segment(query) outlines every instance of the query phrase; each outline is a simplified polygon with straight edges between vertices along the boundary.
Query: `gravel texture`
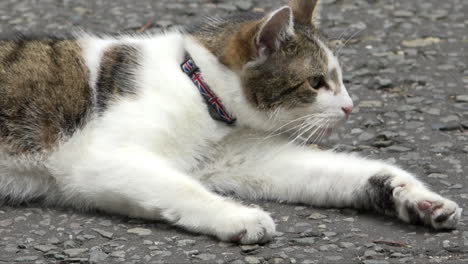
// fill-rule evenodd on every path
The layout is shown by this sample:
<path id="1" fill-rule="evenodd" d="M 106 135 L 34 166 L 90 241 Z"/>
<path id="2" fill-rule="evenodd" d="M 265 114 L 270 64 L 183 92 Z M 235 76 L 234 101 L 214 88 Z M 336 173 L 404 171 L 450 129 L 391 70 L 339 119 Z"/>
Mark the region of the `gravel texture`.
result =
<path id="1" fill-rule="evenodd" d="M 468 204 L 468 34 L 468 2 L 464 0 L 439 1 L 435 0 L 324 0 L 322 26 L 336 45 L 343 46 L 339 55 L 343 65 L 345 82 L 357 106 L 349 122 L 325 143 L 330 146 L 337 145 L 338 150 L 359 152 L 363 155 L 395 162 L 416 173 L 435 190 L 455 200 L 465 209 Z M 368 264 L 401 263 L 461 263 L 468 260 L 468 212 L 464 212 L 458 229 L 450 232 L 435 232 L 423 227 L 408 225 L 394 219 L 345 209 L 320 209 L 303 206 L 263 202 L 261 206 L 272 213 L 280 233 L 271 243 L 264 245 L 242 246 L 219 242 L 209 237 L 188 233 L 160 222 L 149 222 L 106 215 L 41 208 L 35 204 L 18 207 L 0 206 L 0 263 L 220 263 L 364 263 Z M 280 5 L 286 1 L 235 0 L 95 0 L 1 0 L 0 5 L 0 33 L 4 34 L 12 31 L 53 33 L 60 34 L 79 28 L 95 32 L 156 32 L 163 28 L 190 24 L 206 15 L 219 15 L 248 10 L 264 11 Z"/>

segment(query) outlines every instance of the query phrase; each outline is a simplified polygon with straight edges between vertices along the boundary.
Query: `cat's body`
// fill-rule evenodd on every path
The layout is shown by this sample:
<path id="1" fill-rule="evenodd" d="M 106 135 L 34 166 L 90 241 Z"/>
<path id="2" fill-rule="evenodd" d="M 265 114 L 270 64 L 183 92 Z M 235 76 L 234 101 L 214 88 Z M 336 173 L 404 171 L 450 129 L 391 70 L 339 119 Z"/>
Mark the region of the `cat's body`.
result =
<path id="1" fill-rule="evenodd" d="M 435 228 L 455 228 L 462 210 L 454 203 L 432 192 L 408 172 L 378 161 L 370 161 L 351 155 L 316 150 L 291 142 L 286 134 L 306 142 L 324 135 L 329 127 L 349 116 L 353 104 L 343 85 L 339 63 L 310 23 L 316 2 L 311 0 L 293 0 L 290 7 L 281 8 L 264 17 L 257 15 L 190 34 L 176 32 L 154 36 L 106 38 L 83 35 L 75 40 L 29 40 L 19 39 L 0 42 L 0 199 L 17 202 L 41 198 L 50 204 L 94 209 L 153 220 L 164 219 L 187 229 L 217 236 L 221 239 L 250 243 L 266 241 L 274 235 L 274 223 L 268 214 L 257 208 L 249 208 L 212 192 L 231 194 L 241 198 L 279 200 L 328 207 L 352 207 L 376 210 L 410 222 L 423 222 Z M 180 69 L 189 55 L 199 67 L 204 80 L 220 100 L 225 110 L 237 118 L 233 125 L 215 119 L 190 76 Z"/>

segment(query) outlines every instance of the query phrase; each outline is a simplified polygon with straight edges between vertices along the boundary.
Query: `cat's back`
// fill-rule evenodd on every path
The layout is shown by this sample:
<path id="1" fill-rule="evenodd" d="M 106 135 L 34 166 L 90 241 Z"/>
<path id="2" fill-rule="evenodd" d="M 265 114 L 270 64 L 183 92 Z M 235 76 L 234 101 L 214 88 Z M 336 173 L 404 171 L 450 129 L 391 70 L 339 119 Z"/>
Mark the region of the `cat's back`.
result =
<path id="1" fill-rule="evenodd" d="M 183 117 L 197 113 L 209 122 L 213 121 L 207 114 L 199 93 L 185 77 L 180 67 L 184 54 L 184 34 L 177 32 L 147 36 L 99 36 L 83 34 L 71 39 L 17 37 L 13 39 L 0 40 L 0 154 L 5 153 L 13 154 L 50 153 L 54 152 L 77 134 L 103 138 L 109 141 L 127 139 L 129 134 L 142 133 L 148 129 L 154 128 L 153 123 L 168 123 L 168 116 L 172 116 L 169 123 L 180 128 L 179 119 L 174 117 L 174 112 Z M 101 129 L 90 134 L 87 132 L 97 128 Z M 152 119 L 152 123 L 137 121 Z M 89 125 L 99 123 L 98 126 Z"/>
<path id="2" fill-rule="evenodd" d="M 61 137 L 71 133 L 83 124 L 89 110 L 92 95 L 89 85 L 89 72 L 81 55 L 82 50 L 78 42 L 73 39 L 60 39 L 48 37 L 38 38 L 31 38 L 23 36 L 17 36 L 11 39 L 0 40 L 0 148 L 12 154 L 36 152 L 40 152 L 53 148 Z"/>

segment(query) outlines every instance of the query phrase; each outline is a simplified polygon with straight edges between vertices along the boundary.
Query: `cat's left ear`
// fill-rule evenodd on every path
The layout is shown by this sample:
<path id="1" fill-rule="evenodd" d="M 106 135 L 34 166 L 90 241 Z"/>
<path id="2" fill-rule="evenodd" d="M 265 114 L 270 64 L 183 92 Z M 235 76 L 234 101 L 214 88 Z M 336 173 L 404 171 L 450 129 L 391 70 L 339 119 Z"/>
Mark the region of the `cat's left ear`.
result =
<path id="1" fill-rule="evenodd" d="M 295 23 L 300 24 L 307 25 L 311 25 L 318 26 L 319 21 L 320 19 L 319 14 L 320 16 L 320 0 L 289 0 L 289 5 L 293 11 L 294 19 Z"/>
<path id="2" fill-rule="evenodd" d="M 270 55 L 276 51 L 285 40 L 294 35 L 294 30 L 293 13 L 291 7 L 285 6 L 271 13 L 265 20 L 261 25 L 257 35 L 256 34 L 255 43 L 257 48 L 258 54 L 261 57 Z"/>

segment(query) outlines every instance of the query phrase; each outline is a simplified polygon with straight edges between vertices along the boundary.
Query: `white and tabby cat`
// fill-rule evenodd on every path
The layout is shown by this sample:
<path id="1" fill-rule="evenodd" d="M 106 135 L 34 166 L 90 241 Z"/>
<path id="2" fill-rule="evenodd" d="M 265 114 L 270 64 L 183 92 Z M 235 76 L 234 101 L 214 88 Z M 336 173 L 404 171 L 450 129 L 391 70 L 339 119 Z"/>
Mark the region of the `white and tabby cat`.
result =
<path id="1" fill-rule="evenodd" d="M 246 244 L 268 241 L 275 233 L 275 224 L 270 215 L 259 208 L 247 207 L 220 194 L 231 194 L 237 198 L 279 200 L 325 207 L 350 207 L 373 210 L 397 217 L 407 222 L 422 223 L 437 229 L 455 228 L 462 212 L 456 203 L 440 196 L 430 190 L 412 174 L 392 165 L 347 154 L 316 150 L 305 146 L 307 142 L 317 140 L 351 113 L 353 104 L 343 83 L 339 63 L 314 25 L 314 18 L 318 0 L 291 0 L 290 4 L 265 15 L 255 14 L 239 16 L 228 20 L 215 20 L 198 29 L 150 36 L 97 37 L 86 35 L 71 40 L 18 38 L 0 41 L 0 200 L 12 203 L 41 199 L 47 204 L 92 209 L 152 220 L 163 219 L 188 230 L 216 236 L 220 239 Z"/>

